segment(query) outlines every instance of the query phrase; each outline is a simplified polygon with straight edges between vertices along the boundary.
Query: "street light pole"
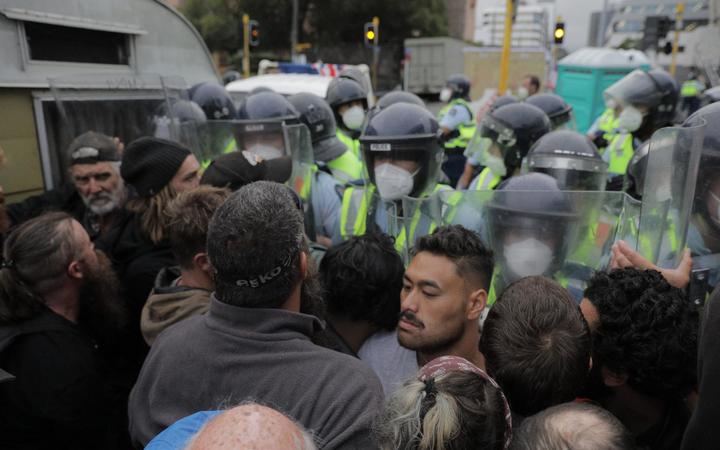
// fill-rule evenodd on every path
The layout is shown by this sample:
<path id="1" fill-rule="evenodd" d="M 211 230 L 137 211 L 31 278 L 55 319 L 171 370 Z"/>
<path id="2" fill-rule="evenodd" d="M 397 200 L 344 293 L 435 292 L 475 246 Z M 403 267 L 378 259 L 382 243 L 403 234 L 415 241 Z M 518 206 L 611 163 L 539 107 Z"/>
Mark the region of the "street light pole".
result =
<path id="1" fill-rule="evenodd" d="M 498 95 L 501 96 L 506 92 L 509 73 L 509 63 L 511 43 L 514 8 L 514 0 L 506 0 L 505 24 L 504 33 L 503 45 L 501 57 L 499 82 L 498 89 Z"/>
<path id="2" fill-rule="evenodd" d="M 291 36 L 291 61 L 295 63 L 297 62 L 298 30 L 299 3 L 299 0 L 292 0 L 292 13 Z"/>

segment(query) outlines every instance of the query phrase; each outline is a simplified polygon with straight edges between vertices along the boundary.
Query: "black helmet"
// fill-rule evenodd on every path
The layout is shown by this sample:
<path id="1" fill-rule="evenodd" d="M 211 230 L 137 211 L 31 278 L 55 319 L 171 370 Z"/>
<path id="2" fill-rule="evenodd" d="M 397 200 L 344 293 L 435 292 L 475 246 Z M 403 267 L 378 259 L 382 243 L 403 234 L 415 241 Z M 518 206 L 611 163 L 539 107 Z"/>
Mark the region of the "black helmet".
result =
<path id="1" fill-rule="evenodd" d="M 349 67 L 342 70 L 338 76 L 338 78 L 345 78 L 350 79 L 356 82 L 363 88 L 366 93 L 371 90 L 370 81 L 367 75 L 363 71 L 356 67 Z"/>
<path id="2" fill-rule="evenodd" d="M 555 94 L 549 93 L 539 93 L 531 96 L 524 101 L 535 106 L 536 106 L 545 112 L 551 121 L 553 129 L 556 129 L 568 123 L 572 118 L 571 114 L 573 108 L 561 97 Z"/>
<path id="3" fill-rule="evenodd" d="M 254 88 L 248 93 L 248 97 L 249 96 L 263 92 L 275 92 L 274 90 L 269 87 L 265 86 L 258 86 Z"/>
<path id="4" fill-rule="evenodd" d="M 564 263 L 568 251 L 569 243 L 573 241 L 569 235 L 574 229 L 574 225 L 578 219 L 578 215 L 567 192 L 561 191 L 556 180 L 550 176 L 542 173 L 532 173 L 509 178 L 501 183 L 495 191 L 491 200 L 486 204 L 484 215 L 486 221 L 489 241 L 502 269 L 503 281 L 510 282 L 523 276 L 536 275 L 552 276 Z M 552 253 L 552 260 L 546 264 L 532 261 L 532 254 L 523 255 L 529 272 L 536 268 L 538 273 L 521 273 L 511 255 L 507 254 L 510 236 L 516 240 L 524 241 L 530 237 L 548 246 Z"/>
<path id="5" fill-rule="evenodd" d="M 376 105 L 377 108 L 381 110 L 393 104 L 398 103 L 406 103 L 415 104 L 424 108 L 425 104 L 421 98 L 415 94 L 405 91 L 400 91 L 396 90 L 387 93 L 380 98 Z"/>
<path id="6" fill-rule="evenodd" d="M 607 171 L 608 165 L 599 154 L 596 147 L 588 137 L 580 133 L 567 130 L 557 130 L 544 135 L 532 146 L 527 156 L 528 171 L 545 173 L 556 179 L 561 189 L 566 190 L 593 191 L 603 191 L 607 180 Z"/>
<path id="7" fill-rule="evenodd" d="M 224 85 L 226 85 L 234 81 L 238 80 L 242 78 L 242 76 L 239 71 L 233 70 L 227 70 L 223 75 L 223 81 Z"/>
<path id="8" fill-rule="evenodd" d="M 679 90 L 678 85 L 672 76 L 662 69 L 654 69 L 647 72 L 636 70 L 627 75 L 609 87 L 604 92 L 604 97 L 611 98 L 622 104 L 647 107 L 648 112 L 643 123 L 654 128 L 669 125 L 674 119 L 676 105 L 678 101 Z"/>
<path id="9" fill-rule="evenodd" d="M 515 97 L 511 95 L 507 94 L 499 97 L 495 99 L 490 108 L 490 113 L 501 107 L 510 104 L 519 103 L 519 100 Z"/>
<path id="10" fill-rule="evenodd" d="M 335 78 L 330 83 L 327 90 L 326 99 L 329 105 L 335 110 L 342 105 L 355 101 L 362 101 L 366 110 L 367 106 L 367 93 L 360 83 L 349 78 Z"/>
<path id="11" fill-rule="evenodd" d="M 515 169 L 519 168 L 523 158 L 527 155 L 531 146 L 541 137 L 550 131 L 551 127 L 550 121 L 545 113 L 535 106 L 523 103 L 516 103 L 503 106 L 487 114 L 483 119 L 477 132 L 481 138 L 479 144 L 480 148 L 473 151 L 481 154 L 480 158 L 489 151 L 492 144 L 496 144 L 500 149 L 505 167 L 509 176 Z"/>
<path id="12" fill-rule="evenodd" d="M 299 113 L 291 103 L 284 97 L 277 93 L 264 91 L 247 97 L 243 102 L 237 112 L 237 119 L 245 121 L 274 121 L 278 122 L 287 121 L 298 123 Z"/>
<path id="13" fill-rule="evenodd" d="M 449 76 L 446 82 L 446 86 L 452 90 L 451 98 L 456 98 L 469 99 L 471 83 L 469 78 L 463 74 L 454 74 Z"/>
<path id="14" fill-rule="evenodd" d="M 720 103 L 713 103 L 700 109 L 687 118 L 682 126 L 697 126 L 707 122 L 704 136 L 703 147 L 698 170 L 693 211 L 703 215 L 708 223 L 714 227 L 720 236 L 720 218 L 717 211 L 708 211 L 707 202 L 713 186 L 720 178 L 720 127 L 716 125 L 720 124 Z"/>
<path id="15" fill-rule="evenodd" d="M 417 163 L 415 170 L 406 169 L 413 174 L 413 188 L 406 194 L 412 197 L 418 197 L 434 188 L 438 178 L 443 155 L 443 149 L 438 140 L 439 125 L 434 116 L 426 109 L 413 104 L 403 103 L 397 103 L 386 108 L 371 117 L 360 138 L 361 149 L 371 182 L 376 185 L 375 162 L 379 159 L 390 161 L 411 161 Z"/>
<path id="16" fill-rule="evenodd" d="M 166 139 L 171 139 L 174 132 L 191 132 L 188 128 L 178 126 L 188 122 L 193 122 L 202 123 L 207 121 L 206 116 L 202 109 L 193 101 L 178 99 L 180 100 L 171 100 L 169 108 L 165 102 L 161 104 L 153 118 L 154 137 Z M 172 130 L 173 126 L 176 129 Z"/>
<path id="17" fill-rule="evenodd" d="M 208 120 L 228 120 L 233 118 L 237 112 L 231 97 L 225 88 L 215 83 L 205 82 L 193 86 L 190 90 L 190 99 L 199 105 L 203 110 Z"/>
<path id="18" fill-rule="evenodd" d="M 300 121 L 306 125 L 310 131 L 314 152 L 315 159 L 324 162 L 330 161 L 337 158 L 347 151 L 347 147 L 336 137 L 336 124 L 332 110 L 325 100 L 315 94 L 309 93 L 299 93 L 292 96 L 288 99 L 300 114 Z"/>

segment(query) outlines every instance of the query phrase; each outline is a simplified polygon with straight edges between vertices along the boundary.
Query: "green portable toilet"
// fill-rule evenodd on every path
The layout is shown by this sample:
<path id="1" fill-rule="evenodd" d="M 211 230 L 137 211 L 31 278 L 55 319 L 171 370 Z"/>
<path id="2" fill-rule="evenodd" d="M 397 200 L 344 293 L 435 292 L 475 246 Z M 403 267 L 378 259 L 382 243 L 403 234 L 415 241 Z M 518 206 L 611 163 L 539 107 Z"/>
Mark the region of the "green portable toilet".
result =
<path id="1" fill-rule="evenodd" d="M 606 48 L 584 48 L 570 54 L 558 62 L 558 75 L 556 87 L 556 93 L 565 99 L 573 108 L 578 131 L 585 133 L 595 120 L 606 109 L 602 93 L 605 89 L 630 72 L 638 68 L 649 71 L 650 63 L 645 54 L 637 50 L 621 50 Z"/>

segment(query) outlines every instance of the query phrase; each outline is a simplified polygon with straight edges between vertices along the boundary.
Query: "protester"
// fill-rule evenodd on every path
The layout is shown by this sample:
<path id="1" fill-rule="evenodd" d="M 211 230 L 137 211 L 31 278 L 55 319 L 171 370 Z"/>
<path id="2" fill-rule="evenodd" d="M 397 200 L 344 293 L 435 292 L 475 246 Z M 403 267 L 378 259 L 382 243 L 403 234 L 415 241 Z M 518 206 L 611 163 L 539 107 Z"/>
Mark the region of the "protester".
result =
<path id="1" fill-rule="evenodd" d="M 478 234 L 457 225 L 438 228 L 433 234 L 419 238 L 412 251 L 413 258 L 405 273 L 400 297 L 401 305 L 400 321 L 396 332 L 380 332 L 368 339 L 359 352 L 360 358 L 371 366 L 381 380 L 386 394 L 392 393 L 406 380 L 413 376 L 422 365 L 440 356 L 452 355 L 464 357 L 479 367 L 484 367 L 483 358 L 478 349 L 479 336 L 478 321 L 485 308 L 493 264 L 492 253 L 485 248 Z"/>
<path id="2" fill-rule="evenodd" d="M 403 281 L 404 264 L 394 247 L 392 238 L 383 234 L 368 234 L 355 237 L 330 249 L 320 263 L 319 272 L 325 300 L 328 309 L 327 330 L 335 337 L 336 349 L 354 356 L 368 337 L 381 330 L 393 331 L 397 325 L 400 308 L 399 299 Z"/>
<path id="3" fill-rule="evenodd" d="M 485 358 L 487 372 L 497 380 L 507 397 L 513 412 L 520 416 L 528 416 L 554 405 L 573 400 L 580 392 L 585 383 L 590 367 L 591 340 L 589 330 L 571 294 L 559 284 L 548 278 L 536 276 L 521 279 L 509 285 L 492 308 L 484 322 L 480 348 Z"/>
<path id="4" fill-rule="evenodd" d="M 206 240 L 208 226 L 214 212 L 229 196 L 228 190 L 206 186 L 202 186 L 196 189 L 179 194 L 168 206 L 168 237 L 173 254 L 179 265 L 162 268 L 155 281 L 155 286 L 143 308 L 141 318 L 141 331 L 146 342 L 151 345 L 159 333 L 171 325 L 192 316 L 206 312 L 209 307 L 211 292 L 215 289 L 212 277 L 212 268 L 207 257 Z"/>
<path id="5" fill-rule="evenodd" d="M 0 267 L 0 448 L 38 450 L 115 448 L 121 438 L 116 434 L 123 430 L 125 398 L 110 390 L 115 373 L 109 373 L 105 360 L 107 344 L 121 337 L 119 331 L 124 321 L 116 295 L 117 283 L 108 261 L 94 252 L 89 236 L 80 223 L 67 214 L 55 212 L 32 219 L 17 227 L 8 237 L 4 245 L 4 258 Z"/>
<path id="6" fill-rule="evenodd" d="M 512 425 L 509 407 L 501 389 L 493 379 L 466 359 L 454 356 L 445 356 L 433 360 L 424 366 L 416 379 L 409 380 L 391 396 L 383 412 L 378 419 L 375 434 L 382 450 L 431 450 L 450 449 L 501 450 L 508 447 L 512 434 Z"/>
<path id="7" fill-rule="evenodd" d="M 371 422 L 382 401 L 381 385 L 371 371 L 355 358 L 314 345 L 310 338 L 322 325 L 316 317 L 299 312 L 312 310 L 316 277 L 312 270 L 304 234 L 303 214 L 298 197 L 287 186 L 261 181 L 243 187 L 237 191 L 215 212 L 208 231 L 207 250 L 214 273 L 215 290 L 207 314 L 189 318 L 169 328 L 154 342 L 129 400 L 130 433 L 135 445 L 144 445 L 166 427 L 181 418 L 198 411 L 217 409 L 218 405 L 253 399 L 280 409 L 318 436 L 326 449 L 373 449 L 369 434 Z"/>
<path id="8" fill-rule="evenodd" d="M 547 409 L 525 420 L 519 428 L 515 428 L 510 450 L 631 450 L 635 448 L 631 437 L 620 421 L 607 411 L 597 406 L 585 403 L 565 403 Z"/>
<path id="9" fill-rule="evenodd" d="M 581 307 L 592 331 L 593 345 L 593 366 L 586 394 L 616 416 L 633 433 L 637 447 L 652 449 L 678 449 L 690 414 L 684 400 L 696 385 L 696 371 L 698 316 L 694 306 L 682 291 L 670 285 L 659 272 L 652 270 L 643 271 L 628 268 L 598 273 L 589 281 Z"/>
<path id="10" fill-rule="evenodd" d="M 127 198 L 127 192 L 120 174 L 120 155 L 117 142 L 110 137 L 94 131 L 88 131 L 73 140 L 67 150 L 67 155 L 71 184 L 63 185 L 55 189 L 8 206 L 7 211 L 12 224 L 16 225 L 48 211 L 64 211 L 71 215 L 83 225 L 93 240 L 105 234 L 123 218 L 123 206 Z"/>
<path id="11" fill-rule="evenodd" d="M 269 407 L 249 402 L 225 411 L 208 411 L 197 413 L 180 420 L 161 433 L 146 446 L 144 450 L 245 450 L 249 449 L 276 450 L 317 450 L 313 436 L 282 413 Z M 193 436 L 191 430 L 203 427 Z"/>

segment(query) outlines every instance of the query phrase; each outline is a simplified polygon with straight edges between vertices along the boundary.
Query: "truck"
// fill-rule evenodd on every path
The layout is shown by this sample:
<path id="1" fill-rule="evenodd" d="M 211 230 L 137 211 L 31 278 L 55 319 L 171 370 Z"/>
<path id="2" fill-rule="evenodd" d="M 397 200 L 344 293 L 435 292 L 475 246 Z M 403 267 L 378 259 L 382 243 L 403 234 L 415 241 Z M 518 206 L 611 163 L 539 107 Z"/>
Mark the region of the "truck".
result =
<path id="1" fill-rule="evenodd" d="M 405 52 L 404 67 L 404 89 L 418 95 L 431 94 L 437 95 L 444 86 L 449 75 L 456 73 L 463 73 L 465 64 L 463 50 L 466 45 L 463 41 L 447 37 L 434 37 L 430 38 L 411 38 L 404 41 Z"/>

